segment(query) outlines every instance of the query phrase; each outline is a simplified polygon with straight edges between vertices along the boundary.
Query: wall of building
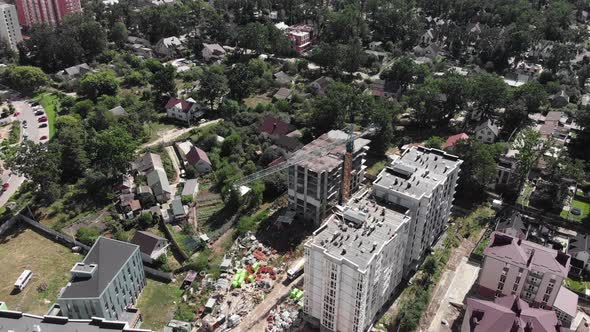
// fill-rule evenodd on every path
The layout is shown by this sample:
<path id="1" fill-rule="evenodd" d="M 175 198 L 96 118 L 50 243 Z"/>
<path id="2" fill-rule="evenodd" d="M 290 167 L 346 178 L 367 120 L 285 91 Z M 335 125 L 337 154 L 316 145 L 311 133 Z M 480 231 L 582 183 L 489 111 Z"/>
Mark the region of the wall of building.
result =
<path id="1" fill-rule="evenodd" d="M 14 5 L 6 4 L 0 6 L 0 37 L 7 41 L 10 45 L 11 48 L 15 51 L 17 51 L 17 44 L 22 41 L 22 36 L 19 24 L 18 19 L 16 8 Z"/>

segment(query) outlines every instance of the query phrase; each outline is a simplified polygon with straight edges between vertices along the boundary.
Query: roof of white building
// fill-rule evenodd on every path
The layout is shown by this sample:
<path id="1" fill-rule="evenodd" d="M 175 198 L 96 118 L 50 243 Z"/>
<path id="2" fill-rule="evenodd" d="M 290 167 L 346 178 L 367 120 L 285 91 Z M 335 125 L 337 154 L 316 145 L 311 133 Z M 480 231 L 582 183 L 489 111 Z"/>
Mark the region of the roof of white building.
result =
<path id="1" fill-rule="evenodd" d="M 373 259 L 382 249 L 386 243 L 396 236 L 400 227 L 409 222 L 410 217 L 406 215 L 407 209 L 385 203 L 381 204 L 366 195 L 359 199 L 353 198 L 341 213 L 331 215 L 328 219 L 314 234 L 313 238 L 307 244 L 322 248 L 324 253 L 339 259 L 346 260 L 357 266 L 361 271 L 367 268 Z"/>
<path id="2" fill-rule="evenodd" d="M 458 157 L 446 153 L 440 150 L 421 147 L 416 147 L 408 150 L 399 158 L 393 161 L 391 165 L 385 168 L 379 175 L 374 184 L 385 187 L 391 190 L 400 192 L 412 197 L 419 198 L 425 195 L 429 195 L 438 184 L 446 179 L 449 174 L 463 162 Z"/>

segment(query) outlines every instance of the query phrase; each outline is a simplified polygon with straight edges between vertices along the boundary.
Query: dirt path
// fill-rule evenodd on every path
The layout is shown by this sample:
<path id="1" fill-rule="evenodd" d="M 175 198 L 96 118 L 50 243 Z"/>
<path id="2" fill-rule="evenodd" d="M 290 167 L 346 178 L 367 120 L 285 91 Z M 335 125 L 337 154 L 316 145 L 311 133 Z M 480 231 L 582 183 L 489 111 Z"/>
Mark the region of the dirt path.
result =
<path id="1" fill-rule="evenodd" d="M 445 267 L 445 269 L 438 283 L 435 287 L 428 308 L 422 316 L 419 326 L 419 330 L 424 331 L 428 329 L 441 305 L 448 290 L 455 276 L 455 272 L 464 256 L 465 258 L 473 250 L 477 242 L 474 242 L 468 239 L 464 239 L 458 248 L 454 249 Z M 476 240 L 480 238 L 485 232 L 485 228 L 480 231 L 480 232 L 476 238 Z"/>
<path id="2" fill-rule="evenodd" d="M 223 254 L 225 250 L 224 245 L 225 241 L 230 238 L 232 237 L 233 232 L 233 228 L 230 228 L 222 234 L 212 245 L 211 247 L 212 251 L 216 254 Z"/>
<path id="3" fill-rule="evenodd" d="M 138 151 L 149 147 L 154 146 L 161 144 L 171 143 L 179 137 L 189 132 L 193 129 L 197 128 L 201 128 L 210 125 L 220 122 L 223 119 L 212 120 L 201 124 L 195 127 L 181 128 L 176 128 L 164 131 L 158 134 L 159 138 L 151 142 L 141 145 Z"/>
<path id="4" fill-rule="evenodd" d="M 263 301 L 259 304 L 246 316 L 241 320 L 239 325 L 233 330 L 237 332 L 260 331 L 264 331 L 266 326 L 266 317 L 272 308 L 279 303 L 286 297 L 287 297 L 292 287 L 294 287 L 303 277 L 303 275 L 298 278 L 287 285 L 285 285 L 281 282 L 277 282 L 271 292 L 265 297 Z"/>

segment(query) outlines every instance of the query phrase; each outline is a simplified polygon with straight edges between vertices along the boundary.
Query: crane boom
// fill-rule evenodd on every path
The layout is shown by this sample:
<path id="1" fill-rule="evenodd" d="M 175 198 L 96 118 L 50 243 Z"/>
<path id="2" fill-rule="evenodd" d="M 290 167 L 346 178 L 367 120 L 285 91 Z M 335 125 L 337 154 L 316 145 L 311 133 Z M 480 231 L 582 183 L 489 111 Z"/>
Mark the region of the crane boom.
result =
<path id="1" fill-rule="evenodd" d="M 320 156 L 326 152 L 331 150 L 336 147 L 349 142 L 351 138 L 349 137 L 343 139 L 339 139 L 329 144 L 313 150 L 304 152 L 305 151 L 298 151 L 285 161 L 256 172 L 241 178 L 235 182 L 232 187 L 237 188 L 285 169 L 289 167 L 310 159 L 316 157 Z M 371 128 L 362 133 L 357 137 L 363 137 L 374 130 Z"/>

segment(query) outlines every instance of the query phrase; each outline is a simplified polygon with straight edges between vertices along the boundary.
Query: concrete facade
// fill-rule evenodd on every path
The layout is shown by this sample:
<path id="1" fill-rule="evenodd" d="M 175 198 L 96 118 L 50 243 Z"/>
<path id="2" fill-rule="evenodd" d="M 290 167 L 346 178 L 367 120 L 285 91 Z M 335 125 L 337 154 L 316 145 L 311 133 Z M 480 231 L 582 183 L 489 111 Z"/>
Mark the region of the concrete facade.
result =
<path id="1" fill-rule="evenodd" d="M 58 303 L 63 315 L 73 319 L 89 319 L 93 317 L 100 317 L 111 320 L 118 320 L 128 307 L 133 306 L 146 283 L 141 254 L 139 246 L 128 243 L 101 237 L 95 243 L 82 263 L 78 263 L 71 269 L 72 279 L 62 291 L 58 299 Z"/>
<path id="2" fill-rule="evenodd" d="M 418 147 L 407 150 L 400 158 L 395 160 L 379 174 L 373 185 L 374 195 L 393 204 L 401 206 L 410 210 L 411 223 L 409 227 L 409 239 L 405 253 L 404 266 L 405 274 L 414 270 L 427 249 L 431 247 L 444 230 L 450 214 L 456 186 L 462 161 L 457 157 L 436 149 Z"/>
<path id="3" fill-rule="evenodd" d="M 62 22 L 63 18 L 69 14 L 82 12 L 80 0 L 17 0 L 16 5 L 18 12 L 18 19 L 21 25 L 29 28 L 36 24 L 46 23 L 54 26 Z"/>
<path id="4" fill-rule="evenodd" d="M 393 210 L 388 206 L 379 203 L 366 194 L 361 198 L 351 198 L 352 203 L 344 207 L 343 212 L 331 216 L 314 234 L 313 238 L 305 244 L 305 299 L 304 310 L 307 319 L 316 324 L 326 331 L 365 331 L 373 322 L 378 312 L 393 293 L 401 281 L 403 274 L 403 259 L 410 221 L 410 217 L 405 214 L 407 210 Z"/>
<path id="5" fill-rule="evenodd" d="M 15 6 L 10 4 L 0 4 L 0 37 L 8 42 L 12 50 L 17 51 L 17 44 L 23 40 L 18 20 L 17 12 Z"/>
<path id="6" fill-rule="evenodd" d="M 339 130 L 332 130 L 304 147 L 295 154 L 295 158 L 304 154 L 314 153 L 318 156 L 288 168 L 288 193 L 290 209 L 295 211 L 299 216 L 312 221 L 318 226 L 322 220 L 326 218 L 332 207 L 339 203 L 341 196 L 345 143 L 348 134 Z M 362 138 L 356 138 L 354 145 L 351 185 L 352 192 L 357 190 L 364 178 L 365 167 L 364 160 L 370 141 Z"/>

